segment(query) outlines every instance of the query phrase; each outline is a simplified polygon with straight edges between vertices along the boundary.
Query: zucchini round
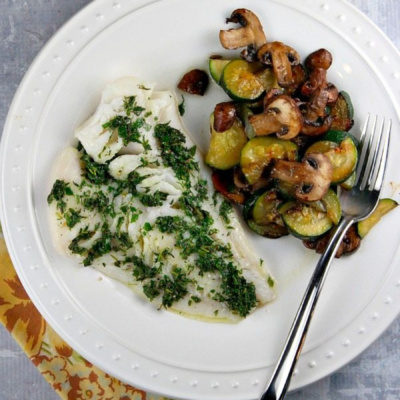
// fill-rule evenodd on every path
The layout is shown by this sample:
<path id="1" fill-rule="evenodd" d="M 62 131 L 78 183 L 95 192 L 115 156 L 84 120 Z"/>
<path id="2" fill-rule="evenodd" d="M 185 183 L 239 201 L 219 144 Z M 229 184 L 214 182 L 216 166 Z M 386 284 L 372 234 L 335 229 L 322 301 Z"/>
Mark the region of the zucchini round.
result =
<path id="1" fill-rule="evenodd" d="M 262 236 L 270 238 L 278 238 L 288 234 L 289 233 L 278 211 L 278 208 L 282 202 L 278 197 L 277 192 L 273 189 L 266 191 L 258 191 L 253 196 L 248 199 L 243 208 L 243 215 L 246 222 L 253 231 Z"/>
<path id="2" fill-rule="evenodd" d="M 222 132 L 218 132 L 214 130 L 214 115 L 212 114 L 210 118 L 210 126 L 211 136 L 209 148 L 205 160 L 206 164 L 217 169 L 226 170 L 231 168 L 240 163 L 242 149 L 248 141 L 243 125 L 240 120 L 236 118 L 231 128 Z"/>
<path id="3" fill-rule="evenodd" d="M 330 230 L 333 226 L 333 222 L 326 212 L 324 212 L 308 203 L 304 203 L 293 201 L 289 201 L 280 206 L 278 210 L 281 215 L 284 222 L 290 233 L 296 237 L 303 240 L 312 240 L 316 239 Z"/>
<path id="4" fill-rule="evenodd" d="M 357 223 L 357 229 L 359 236 L 363 239 L 369 232 L 380 220 L 384 215 L 398 206 L 398 203 L 392 199 L 386 198 L 380 200 L 374 212 L 366 219 Z"/>
<path id="5" fill-rule="evenodd" d="M 270 163 L 273 159 L 283 159 L 291 161 L 297 160 L 298 156 L 298 146 L 293 142 L 281 139 L 271 136 L 262 136 L 260 137 L 256 137 L 247 142 L 247 143 L 242 150 L 240 160 L 240 165 L 243 173 L 249 183 L 252 184 L 256 183 L 261 177 L 264 170 Z"/>
<path id="6" fill-rule="evenodd" d="M 353 140 L 353 141 L 357 148 L 359 144 L 359 140 L 355 136 L 350 133 L 346 131 L 334 129 L 330 129 L 321 139 L 323 140 L 327 140 L 332 141 L 339 144 L 345 139 L 349 137 Z"/>
<path id="7" fill-rule="evenodd" d="M 224 59 L 218 58 L 210 58 L 209 61 L 209 71 L 212 78 L 217 84 L 220 84 L 222 73 L 222 72 L 225 67 L 231 60 Z"/>
<path id="8" fill-rule="evenodd" d="M 333 167 L 332 183 L 337 184 L 345 181 L 352 174 L 356 167 L 358 159 L 358 153 L 357 148 L 353 141 L 350 137 L 346 137 L 340 144 L 329 140 L 322 140 L 314 143 L 306 150 L 306 154 L 313 153 L 324 153 L 330 160 Z"/>
<path id="9" fill-rule="evenodd" d="M 353 105 L 350 97 L 347 92 L 341 91 L 338 96 L 338 98 L 334 106 L 332 107 L 330 115 L 331 115 L 332 121 L 331 129 L 336 129 L 346 131 L 350 130 L 353 125 L 354 111 Z"/>
<path id="10" fill-rule="evenodd" d="M 265 94 L 265 89 L 263 84 L 256 74 L 261 69 L 257 63 L 250 63 L 245 60 L 239 59 L 230 61 L 223 69 L 220 83 L 222 87 L 231 99 L 238 101 L 254 102 L 259 100 Z"/>
<path id="11" fill-rule="evenodd" d="M 326 212 L 328 216 L 336 226 L 339 222 L 341 218 L 342 213 L 340 201 L 337 195 L 334 190 L 330 189 L 329 189 L 327 193 L 325 195 L 321 200 L 326 210 Z"/>

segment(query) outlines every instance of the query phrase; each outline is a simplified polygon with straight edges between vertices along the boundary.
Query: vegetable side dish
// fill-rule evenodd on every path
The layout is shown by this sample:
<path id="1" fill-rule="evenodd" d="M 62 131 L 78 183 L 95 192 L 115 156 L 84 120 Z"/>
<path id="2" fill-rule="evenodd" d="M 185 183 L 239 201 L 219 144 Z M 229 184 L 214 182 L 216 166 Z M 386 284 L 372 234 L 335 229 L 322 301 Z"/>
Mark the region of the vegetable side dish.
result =
<path id="1" fill-rule="evenodd" d="M 349 132 L 353 125 L 354 111 L 350 96 L 329 81 L 328 71 L 333 61 L 332 53 L 325 49 L 318 49 L 307 56 L 303 62 L 295 49 L 281 42 L 268 42 L 258 17 L 248 9 L 236 9 L 227 19 L 227 23 L 235 23 L 238 27 L 220 31 L 219 37 L 222 48 L 230 50 L 243 49 L 235 58 L 212 56 L 209 60 L 209 71 L 212 78 L 228 96 L 227 101 L 217 104 L 210 118 L 211 139 L 205 161 L 213 169 L 212 178 L 215 188 L 228 199 L 243 206 L 244 219 L 250 228 L 258 234 L 270 238 L 277 238 L 290 234 L 303 240 L 307 247 L 322 252 L 333 228 L 341 220 L 340 190 L 350 189 L 353 184 L 358 158 L 358 139 Z M 360 240 L 381 216 L 398 204 L 392 200 L 384 198 L 374 217 L 351 228 L 346 235 L 336 256 L 353 252 L 360 244 Z"/>

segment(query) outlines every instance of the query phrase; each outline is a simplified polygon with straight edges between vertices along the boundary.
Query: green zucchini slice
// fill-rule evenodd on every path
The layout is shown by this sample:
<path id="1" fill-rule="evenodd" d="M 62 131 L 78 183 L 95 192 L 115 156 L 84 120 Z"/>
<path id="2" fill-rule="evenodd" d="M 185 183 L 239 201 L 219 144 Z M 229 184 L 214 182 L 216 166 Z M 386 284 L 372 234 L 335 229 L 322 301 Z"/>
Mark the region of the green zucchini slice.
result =
<path id="1" fill-rule="evenodd" d="M 331 129 L 347 131 L 350 130 L 353 125 L 354 111 L 353 105 L 350 97 L 347 92 L 341 91 L 338 96 L 338 98 L 334 106 L 332 107 L 330 115 L 331 115 L 332 121 Z"/>
<path id="2" fill-rule="evenodd" d="M 359 144 L 359 140 L 352 134 L 346 131 L 334 129 L 330 129 L 321 139 L 322 140 L 327 140 L 332 141 L 339 144 L 345 139 L 349 137 L 353 140 L 353 141 L 357 148 Z"/>
<path id="3" fill-rule="evenodd" d="M 233 60 L 226 65 L 223 70 L 220 83 L 222 87 L 231 99 L 238 101 L 254 102 L 259 100 L 265 94 L 265 89 L 262 81 L 257 75 L 260 69 L 259 63 L 250 63 L 245 60 L 240 59 L 236 60 Z"/>
<path id="4" fill-rule="evenodd" d="M 240 165 L 243 173 L 249 183 L 252 184 L 256 183 L 261 177 L 264 170 L 270 163 L 273 159 L 283 159 L 291 161 L 296 161 L 298 158 L 298 146 L 293 142 L 281 139 L 271 136 L 263 136 L 261 137 L 256 137 L 247 142 L 247 144 L 243 147 L 240 159 Z"/>
<path id="5" fill-rule="evenodd" d="M 358 159 L 358 153 L 357 148 L 353 141 L 350 137 L 346 137 L 340 144 L 330 140 L 322 140 L 314 143 L 306 150 L 306 154 L 313 153 L 324 153 L 330 160 L 333 167 L 333 172 L 332 183 L 337 184 L 345 181 L 352 174 L 356 167 Z"/>
<path id="6" fill-rule="evenodd" d="M 357 223 L 357 229 L 359 236 L 363 239 L 369 232 L 380 220 L 384 215 L 398 206 L 398 204 L 394 199 L 385 198 L 380 200 L 374 212 L 366 219 Z"/>
<path id="7" fill-rule="evenodd" d="M 209 61 L 209 71 L 212 78 L 217 84 L 220 84 L 222 73 L 222 72 L 225 67 L 231 60 L 224 59 L 218 58 L 210 58 Z"/>
<path id="8" fill-rule="evenodd" d="M 326 212 L 322 211 L 319 207 L 315 207 L 311 204 L 293 201 L 289 201 L 280 206 L 278 209 L 286 226 L 291 234 L 296 237 L 303 240 L 312 240 L 317 238 L 329 231 L 333 227 L 333 222 Z"/>
<path id="9" fill-rule="evenodd" d="M 243 208 L 243 215 L 246 222 L 253 231 L 262 236 L 275 239 L 289 234 L 289 233 L 278 211 L 278 208 L 282 202 L 279 198 L 275 189 L 269 189 L 271 190 L 257 192 L 247 200 Z"/>
<path id="10" fill-rule="evenodd" d="M 211 113 L 210 122 L 210 126 L 211 136 L 209 148 L 205 158 L 205 163 L 216 169 L 225 170 L 232 168 L 240 162 L 242 150 L 248 140 L 246 133 L 245 133 L 243 125 L 240 120 L 236 118 L 231 128 L 222 132 L 218 132 L 214 130 L 214 115 Z"/>
<path id="11" fill-rule="evenodd" d="M 337 195 L 334 190 L 330 189 L 329 189 L 327 193 L 325 195 L 321 200 L 321 201 L 325 207 L 328 216 L 335 225 L 337 225 L 341 219 L 342 213 L 340 201 Z"/>

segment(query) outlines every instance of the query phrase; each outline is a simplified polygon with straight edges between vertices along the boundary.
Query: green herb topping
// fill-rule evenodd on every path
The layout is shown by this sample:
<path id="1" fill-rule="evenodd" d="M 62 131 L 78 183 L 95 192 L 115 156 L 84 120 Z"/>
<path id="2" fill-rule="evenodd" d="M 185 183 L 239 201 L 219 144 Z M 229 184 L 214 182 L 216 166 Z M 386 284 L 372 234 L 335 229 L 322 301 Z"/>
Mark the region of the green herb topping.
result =
<path id="1" fill-rule="evenodd" d="M 199 164 L 195 159 L 196 147 L 187 147 L 185 134 L 167 124 L 156 124 L 153 129 L 145 120 L 151 115 L 138 103 L 135 96 L 125 97 L 123 104 L 124 115 L 116 115 L 103 125 L 103 129 L 114 132 L 123 140 L 124 146 L 134 141 L 144 146 L 140 166 L 128 174 L 126 179 L 120 180 L 114 178 L 109 171 L 110 160 L 104 163 L 98 163 L 80 146 L 82 169 L 82 181 L 78 184 L 57 180 L 47 198 L 49 204 L 56 201 L 58 213 L 69 229 L 80 229 L 69 245 L 71 253 L 79 255 L 84 266 L 92 265 L 97 259 L 104 263 L 111 262 L 117 267 L 128 269 L 137 282 L 141 282 L 144 294 L 151 300 L 160 298 L 162 307 L 169 307 L 187 296 L 189 304 L 196 304 L 201 301 L 201 297 L 189 290 L 189 286 L 200 294 L 205 290 L 195 280 L 211 272 L 220 283 L 219 289 L 212 290 L 209 295 L 216 301 L 225 303 L 233 312 L 243 317 L 249 314 L 257 304 L 254 284 L 246 281 L 234 259 L 230 246 L 219 240 L 212 216 L 204 204 L 211 204 L 206 181 L 199 176 Z M 153 169 L 161 165 L 171 169 L 182 188 L 180 196 L 174 197 L 161 190 L 143 188 L 142 183 Z M 143 252 L 143 241 L 148 237 L 151 241 L 154 235 L 163 238 L 167 236 L 173 239 L 174 246 L 162 248 L 150 258 Z M 226 226 L 230 223 L 232 207 L 227 201 L 219 201 L 219 213 Z M 160 214 L 151 221 L 145 220 L 149 209 L 165 206 L 174 211 L 171 215 Z M 147 136 L 152 129 L 158 148 L 151 149 Z M 134 226 L 138 236 L 131 235 L 130 226 Z M 179 267 L 174 257 L 179 255 L 181 262 Z M 151 151 L 153 156 L 147 156 L 147 151 Z M 273 286 L 272 279 L 268 285 Z M 158 159 L 154 159 L 155 151 Z"/>

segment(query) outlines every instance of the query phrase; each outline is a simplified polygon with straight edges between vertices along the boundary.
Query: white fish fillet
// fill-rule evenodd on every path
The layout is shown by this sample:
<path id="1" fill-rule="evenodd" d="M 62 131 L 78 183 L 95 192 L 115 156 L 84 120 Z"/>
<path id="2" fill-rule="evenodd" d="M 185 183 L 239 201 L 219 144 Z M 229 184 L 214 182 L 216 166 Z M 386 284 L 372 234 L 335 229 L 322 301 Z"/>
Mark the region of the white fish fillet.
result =
<path id="1" fill-rule="evenodd" d="M 120 79 L 105 88 L 99 105 L 92 117 L 76 130 L 75 135 L 88 155 L 97 163 L 105 166 L 116 185 L 127 180 L 133 174 L 140 178 L 136 185 L 135 194 L 125 190 L 116 195 L 111 193 L 109 188 L 111 184 L 89 185 L 82 176 L 84 164 L 81 159 L 82 152 L 69 147 L 59 156 L 53 169 L 52 182 L 59 180 L 67 183 L 75 195 L 65 195 L 63 199 L 65 203 L 61 212 L 57 201 L 52 201 L 50 207 L 50 221 L 54 234 L 56 247 L 65 254 L 84 261 L 88 253 L 79 254 L 69 246 L 79 234 L 86 229 L 93 235 L 78 242 L 81 249 L 90 249 L 102 236 L 101 228 L 105 220 L 104 214 L 83 207 L 84 198 L 95 198 L 102 191 L 113 208 L 113 215 L 107 216 L 107 226 L 113 236 L 111 243 L 117 242 L 117 232 L 127 234 L 134 245 L 128 248 L 109 251 L 91 261 L 90 265 L 110 277 L 128 285 L 139 294 L 147 298 L 143 290 L 150 285 L 151 278 L 139 279 L 133 275 L 134 264 L 127 261 L 127 257 L 137 257 L 148 267 L 157 266 L 160 270 L 158 277 L 167 276 L 173 280 L 178 267 L 190 281 L 185 287 L 186 292 L 167 308 L 186 316 L 201 318 L 210 321 L 237 321 L 244 317 L 227 302 L 215 297 L 215 293 L 221 293 L 221 274 L 216 270 L 201 272 L 195 265 L 200 253 L 193 252 L 184 257 L 182 248 L 177 243 L 177 233 L 163 232 L 156 228 L 157 221 L 168 216 L 184 220 L 190 219 L 179 205 L 185 190 L 184 185 L 172 168 L 163 162 L 159 142 L 153 134 L 156 124 L 167 124 L 183 133 L 186 139 L 185 147 L 190 148 L 194 145 L 181 120 L 174 94 L 169 91 L 156 91 L 153 84 L 129 77 Z M 214 245 L 230 249 L 231 255 L 224 262 L 230 261 L 239 272 L 239 276 L 255 288 L 256 302 L 250 313 L 275 298 L 273 279 L 250 245 L 234 211 L 229 215 L 229 224 L 220 215 L 221 198 L 213 195 L 213 190 L 200 154 L 196 151 L 195 160 L 200 168 L 190 172 L 191 190 L 197 197 L 201 195 L 194 188 L 200 179 L 207 182 L 208 197 L 201 202 L 201 212 L 212 217 L 213 222 L 210 234 Z M 125 143 L 115 130 L 104 128 L 104 124 L 116 116 L 127 117 L 126 98 L 133 96 L 141 116 L 146 115 L 146 125 L 140 128 L 141 141 Z M 161 193 L 164 197 L 157 206 L 146 206 L 137 197 L 143 195 L 154 196 Z M 165 306 L 162 294 L 150 298 L 157 307 Z M 70 210 L 75 210 L 79 217 L 74 224 L 66 217 Z M 161 260 L 160 255 L 168 254 Z"/>

